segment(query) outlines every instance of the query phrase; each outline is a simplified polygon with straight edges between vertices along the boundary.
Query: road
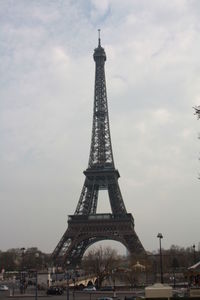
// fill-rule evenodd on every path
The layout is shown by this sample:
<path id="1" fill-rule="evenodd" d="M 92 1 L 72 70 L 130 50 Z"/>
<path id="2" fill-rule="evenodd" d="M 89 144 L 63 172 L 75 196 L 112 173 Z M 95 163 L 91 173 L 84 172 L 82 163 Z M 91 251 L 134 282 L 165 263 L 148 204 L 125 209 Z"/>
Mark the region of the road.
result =
<path id="1" fill-rule="evenodd" d="M 95 291 L 91 292 L 75 292 L 74 295 L 71 291 L 69 295 L 69 300 L 96 300 L 104 296 L 111 297 L 113 297 L 113 292 L 111 291 Z M 10 296 L 10 292 L 8 291 L 1 292 L 3 291 L 0 292 L 0 300 L 5 300 L 11 299 L 15 300 L 19 299 L 28 300 L 35 300 L 35 295 L 34 293 L 21 295 L 16 291 L 14 296 Z M 66 291 L 63 295 L 59 296 L 48 296 L 43 292 L 38 292 L 38 300 L 67 300 L 67 296 Z M 117 291 L 116 294 L 117 299 L 124 300 L 125 295 L 133 295 L 133 292 L 127 291 Z M 141 293 L 141 290 L 137 292 Z"/>

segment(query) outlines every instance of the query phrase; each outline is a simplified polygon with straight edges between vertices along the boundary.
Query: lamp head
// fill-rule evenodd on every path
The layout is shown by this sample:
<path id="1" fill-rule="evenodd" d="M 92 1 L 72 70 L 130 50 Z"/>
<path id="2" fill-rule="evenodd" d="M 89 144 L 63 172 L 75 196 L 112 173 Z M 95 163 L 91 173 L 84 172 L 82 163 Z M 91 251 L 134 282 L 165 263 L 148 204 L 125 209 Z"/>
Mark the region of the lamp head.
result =
<path id="1" fill-rule="evenodd" d="M 163 238 L 163 237 L 162 233 L 158 233 L 157 237 L 161 239 Z"/>

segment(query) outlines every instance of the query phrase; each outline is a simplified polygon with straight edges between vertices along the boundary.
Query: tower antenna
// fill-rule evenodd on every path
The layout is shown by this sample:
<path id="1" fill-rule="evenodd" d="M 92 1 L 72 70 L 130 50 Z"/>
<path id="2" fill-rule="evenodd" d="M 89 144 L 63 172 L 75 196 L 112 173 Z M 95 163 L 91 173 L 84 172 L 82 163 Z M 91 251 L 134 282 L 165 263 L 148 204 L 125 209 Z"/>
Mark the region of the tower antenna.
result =
<path id="1" fill-rule="evenodd" d="M 102 46 L 101 45 L 100 33 L 101 29 L 98 29 L 98 46 Z"/>

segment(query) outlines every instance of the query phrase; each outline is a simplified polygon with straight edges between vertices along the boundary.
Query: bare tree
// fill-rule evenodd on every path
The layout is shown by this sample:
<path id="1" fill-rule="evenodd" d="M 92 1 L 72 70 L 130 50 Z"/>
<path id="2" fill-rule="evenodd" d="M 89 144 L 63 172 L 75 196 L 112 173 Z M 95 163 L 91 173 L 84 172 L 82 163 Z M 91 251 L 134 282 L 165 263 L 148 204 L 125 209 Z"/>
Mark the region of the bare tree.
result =
<path id="1" fill-rule="evenodd" d="M 82 265 L 84 269 L 88 274 L 92 274 L 93 276 L 97 277 L 97 281 L 96 282 L 97 288 L 100 288 L 102 286 L 102 282 L 107 278 L 112 277 L 112 273 L 113 274 L 120 263 L 120 257 L 115 250 L 108 247 L 104 248 L 100 247 L 99 248 L 90 250 L 87 255 L 83 258 Z"/>
<path id="2" fill-rule="evenodd" d="M 26 270 L 35 269 L 41 269 L 47 267 L 50 262 L 50 255 L 48 254 L 43 253 L 38 249 L 35 247 L 34 247 L 26 249 L 26 251 L 25 248 L 21 248 L 25 250 L 22 256 L 22 252 L 20 248 L 13 248 L 8 250 L 4 252 L 0 251 L 0 272 L 2 268 L 8 271 L 18 270 L 18 271 L 22 269 Z M 38 256 L 35 255 L 38 254 Z"/>
<path id="3" fill-rule="evenodd" d="M 195 106 L 194 109 L 195 111 L 195 115 L 197 115 L 197 118 L 200 119 L 200 106 Z"/>
<path id="4" fill-rule="evenodd" d="M 0 272 L 3 270 L 1 269 L 5 269 L 5 271 L 11 271 L 15 269 L 15 263 L 16 257 L 15 253 L 11 252 L 12 251 L 9 251 L 5 252 L 0 252 Z"/>
<path id="5" fill-rule="evenodd" d="M 195 113 L 193 114 L 197 115 L 197 118 L 200 119 L 200 106 L 196 106 L 194 107 Z M 199 178 L 200 180 L 200 176 L 199 174 Z M 199 137 L 200 139 L 200 134 Z"/>

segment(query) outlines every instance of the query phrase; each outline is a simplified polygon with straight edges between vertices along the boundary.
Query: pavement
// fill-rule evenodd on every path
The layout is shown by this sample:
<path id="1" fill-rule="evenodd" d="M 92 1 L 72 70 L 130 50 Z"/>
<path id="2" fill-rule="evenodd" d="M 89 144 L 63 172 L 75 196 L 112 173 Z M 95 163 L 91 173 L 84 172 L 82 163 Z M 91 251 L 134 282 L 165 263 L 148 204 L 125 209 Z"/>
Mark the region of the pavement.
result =
<path id="1" fill-rule="evenodd" d="M 113 291 L 94 291 L 90 292 L 86 291 L 77 291 L 73 293 L 71 290 L 69 294 L 69 299 L 67 299 L 67 295 L 65 291 L 63 295 L 46 295 L 46 291 L 38 291 L 37 298 L 37 299 L 46 300 L 97 300 L 100 298 L 105 297 L 109 297 L 114 299 L 114 294 Z M 30 290 L 27 290 L 24 294 L 20 294 L 19 288 L 14 291 L 14 295 L 12 295 L 11 291 L 8 291 L 0 292 L 0 300 L 4 300 L 19 299 L 27 300 L 36 299 L 35 291 L 34 289 Z M 116 291 L 116 297 L 115 299 L 120 300 L 124 300 L 124 297 L 128 295 L 132 295 L 135 293 L 132 291 Z M 140 294 L 143 290 L 139 291 L 139 289 L 136 293 Z"/>
<path id="2" fill-rule="evenodd" d="M 7 291 L 1 292 L 0 293 L 0 300 L 9 299 L 7 298 L 13 299 L 17 298 L 18 299 L 35 298 L 36 300 L 36 294 L 31 292 L 23 293 L 22 295 L 19 291 L 15 291 L 14 293 L 14 295 L 12 290 Z M 48 298 L 48 297 L 45 292 L 39 292 L 38 290 L 37 298 Z"/>
<path id="3" fill-rule="evenodd" d="M 56 300 L 96 300 L 101 297 L 105 296 L 113 298 L 113 292 L 96 292 L 98 291 L 92 292 L 76 292 L 74 293 L 70 292 L 69 297 L 69 299 L 67 299 L 67 295 L 65 291 L 63 295 L 46 295 L 46 291 L 38 291 L 37 299 L 34 290 L 31 294 L 29 291 L 23 294 L 22 294 L 17 290 L 13 295 L 8 291 L 1 293 L 0 294 L 0 300 L 16 299 L 31 300 L 29 299 Z M 121 296 L 122 297 L 117 298 L 122 300 L 125 298 Z"/>

